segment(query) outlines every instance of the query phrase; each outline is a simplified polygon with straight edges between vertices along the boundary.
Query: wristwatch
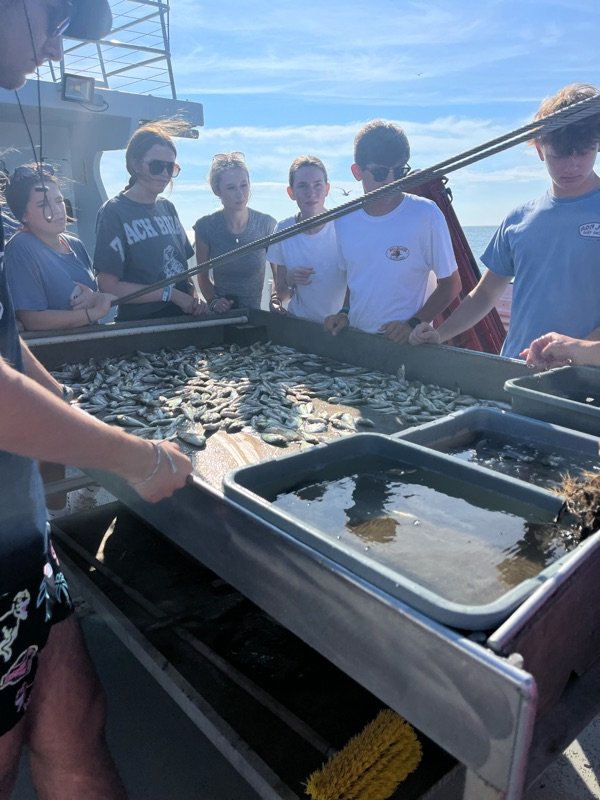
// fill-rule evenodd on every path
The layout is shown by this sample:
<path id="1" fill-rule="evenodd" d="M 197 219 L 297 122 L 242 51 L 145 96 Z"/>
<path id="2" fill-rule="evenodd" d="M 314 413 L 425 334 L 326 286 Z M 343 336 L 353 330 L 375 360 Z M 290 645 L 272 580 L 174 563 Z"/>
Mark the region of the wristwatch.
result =
<path id="1" fill-rule="evenodd" d="M 406 321 L 409 326 L 413 329 L 418 325 L 422 323 L 422 320 L 417 317 L 412 317 Z"/>

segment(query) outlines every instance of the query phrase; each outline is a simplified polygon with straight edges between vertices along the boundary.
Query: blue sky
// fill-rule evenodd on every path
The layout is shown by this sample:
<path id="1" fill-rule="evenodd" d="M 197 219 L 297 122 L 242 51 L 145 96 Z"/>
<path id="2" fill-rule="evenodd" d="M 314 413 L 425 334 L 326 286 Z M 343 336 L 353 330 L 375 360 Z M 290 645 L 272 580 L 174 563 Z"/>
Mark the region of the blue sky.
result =
<path id="1" fill-rule="evenodd" d="M 198 217 L 219 207 L 205 180 L 213 153 L 237 150 L 245 152 L 252 182 L 251 206 L 281 219 L 296 210 L 285 191 L 288 166 L 295 156 L 308 152 L 322 158 L 329 170 L 331 186 L 329 208 L 346 201 L 341 189 L 351 190 L 350 200 L 362 191 L 350 174 L 353 136 L 363 123 L 379 116 L 402 124 L 411 142 L 411 167 L 426 168 L 529 122 L 541 99 L 573 81 L 600 84 L 597 45 L 600 15 L 598 0 L 430 0 L 421 3 L 402 0 L 304 0 L 296 2 L 172 0 L 170 17 L 173 66 L 179 98 L 203 102 L 206 122 L 197 141 L 179 140 L 179 157 L 183 169 L 172 196 L 187 230 Z M 544 192 L 547 175 L 533 148 L 521 145 L 450 175 L 456 211 L 463 225 L 495 225 L 516 204 Z M 103 160 L 103 173 L 109 195 L 123 187 L 123 155 L 111 154 Z"/>

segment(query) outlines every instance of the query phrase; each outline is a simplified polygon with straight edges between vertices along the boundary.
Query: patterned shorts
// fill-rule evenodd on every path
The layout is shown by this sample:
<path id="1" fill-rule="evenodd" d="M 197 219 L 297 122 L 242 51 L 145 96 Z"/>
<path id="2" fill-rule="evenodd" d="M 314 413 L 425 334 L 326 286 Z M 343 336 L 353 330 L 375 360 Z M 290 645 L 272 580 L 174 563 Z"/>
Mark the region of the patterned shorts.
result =
<path id="1" fill-rule="evenodd" d="M 38 656 L 46 643 L 52 625 L 65 619 L 72 613 L 72 604 L 67 584 L 54 549 L 50 543 L 50 553 L 40 581 L 25 586 L 14 592 L 0 595 L 0 736 L 12 729 L 24 715 L 28 705 L 38 663 Z"/>

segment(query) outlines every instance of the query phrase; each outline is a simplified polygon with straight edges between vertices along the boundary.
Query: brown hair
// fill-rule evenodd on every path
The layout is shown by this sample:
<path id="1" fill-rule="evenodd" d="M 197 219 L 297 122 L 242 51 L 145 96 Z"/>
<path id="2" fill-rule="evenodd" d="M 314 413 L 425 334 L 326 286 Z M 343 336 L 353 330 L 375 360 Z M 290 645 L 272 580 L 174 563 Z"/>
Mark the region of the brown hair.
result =
<path id="1" fill-rule="evenodd" d="M 289 170 L 289 186 L 293 188 L 293 185 L 296 173 L 301 167 L 310 166 L 316 167 L 322 171 L 325 183 L 329 182 L 326 168 L 322 161 L 317 157 L 309 155 L 304 155 L 296 158 L 292 163 Z"/>
<path id="2" fill-rule="evenodd" d="M 531 140 L 530 145 L 536 142 L 551 146 L 557 156 L 567 156 L 575 152 L 582 152 L 600 142 L 600 113 L 598 113 L 559 129 L 538 136 Z M 593 84 L 579 83 L 568 84 L 554 95 L 544 99 L 535 115 L 533 120 L 540 120 L 564 108 L 587 99 L 600 96 L 600 92 Z"/>
<path id="3" fill-rule="evenodd" d="M 400 162 L 407 163 L 410 157 L 410 147 L 407 136 L 402 128 L 395 123 L 377 118 L 363 126 L 355 136 L 354 145 L 354 162 L 364 169 L 369 163 L 392 166 Z"/>
<path id="4" fill-rule="evenodd" d="M 169 146 L 176 157 L 177 151 L 172 137 L 180 134 L 189 129 L 189 124 L 184 120 L 178 117 L 168 119 L 158 120 L 144 124 L 137 129 L 131 137 L 126 148 L 126 167 L 130 177 L 129 181 L 125 189 L 129 189 L 136 183 L 136 172 L 135 165 L 143 160 L 146 153 L 155 145 Z"/>

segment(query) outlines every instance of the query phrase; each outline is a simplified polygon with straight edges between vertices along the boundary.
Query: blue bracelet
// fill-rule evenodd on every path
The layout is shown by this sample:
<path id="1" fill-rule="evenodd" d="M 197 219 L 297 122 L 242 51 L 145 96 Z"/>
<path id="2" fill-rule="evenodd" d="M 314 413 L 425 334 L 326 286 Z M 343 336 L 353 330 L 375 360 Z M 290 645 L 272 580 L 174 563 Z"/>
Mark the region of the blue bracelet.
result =
<path id="1" fill-rule="evenodd" d="M 165 303 L 170 301 L 172 290 L 172 286 L 167 286 L 169 287 L 164 288 L 162 294 L 161 300 Z"/>

